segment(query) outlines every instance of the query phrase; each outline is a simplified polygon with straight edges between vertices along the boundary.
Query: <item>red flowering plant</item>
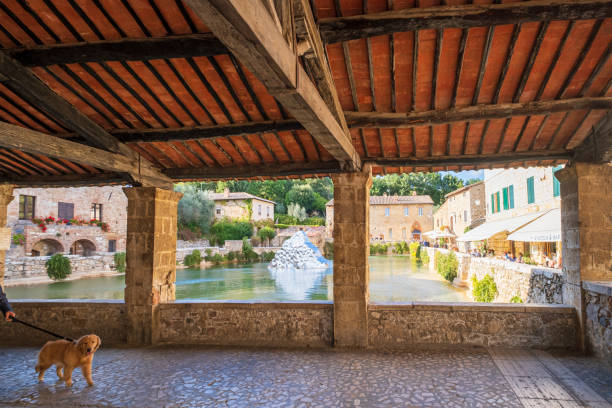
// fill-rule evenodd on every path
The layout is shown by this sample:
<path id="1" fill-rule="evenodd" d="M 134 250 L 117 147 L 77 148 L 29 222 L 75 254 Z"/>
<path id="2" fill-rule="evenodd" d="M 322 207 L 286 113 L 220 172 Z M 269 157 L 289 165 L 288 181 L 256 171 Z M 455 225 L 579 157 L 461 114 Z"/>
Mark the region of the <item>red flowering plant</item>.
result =
<path id="1" fill-rule="evenodd" d="M 56 218 L 49 216 L 45 218 L 32 218 L 32 222 L 38 225 L 38 226 L 44 233 L 47 229 L 46 224 L 50 224 L 54 223 L 58 225 L 75 225 L 98 226 L 105 232 L 110 232 L 110 226 L 106 223 L 98 220 L 92 219 L 88 222 L 84 220 L 76 218 L 73 218 L 69 220 L 66 219 Z"/>

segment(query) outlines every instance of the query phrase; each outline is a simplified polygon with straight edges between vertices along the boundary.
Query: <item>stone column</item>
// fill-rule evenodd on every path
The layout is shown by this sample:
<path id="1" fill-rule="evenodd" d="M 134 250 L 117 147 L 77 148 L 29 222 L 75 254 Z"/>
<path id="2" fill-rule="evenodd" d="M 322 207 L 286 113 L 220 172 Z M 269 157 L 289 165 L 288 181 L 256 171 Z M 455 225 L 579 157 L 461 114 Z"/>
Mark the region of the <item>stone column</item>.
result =
<path id="1" fill-rule="evenodd" d="M 0 227 L 3 228 L 7 226 L 7 210 L 9 203 L 14 199 L 13 192 L 14 186 L 5 184 L 0 186 Z M 5 269 L 6 250 L 0 250 L 0 285 L 3 285 Z"/>
<path id="2" fill-rule="evenodd" d="M 334 227 L 333 231 L 334 245 L 334 260 L 333 281 L 334 303 L 334 344 L 339 347 L 364 348 L 368 346 L 367 310 L 369 298 L 369 265 L 368 261 L 369 251 L 369 192 L 372 181 L 370 169 L 360 173 L 352 173 L 333 175 L 334 191 Z"/>
<path id="3" fill-rule="evenodd" d="M 555 173 L 561 184 L 562 263 L 564 278 L 563 302 L 577 308 L 581 327 L 581 346 L 584 350 L 584 321 L 585 315 L 584 294 L 582 289 L 584 281 L 612 281 L 612 205 L 610 201 L 612 194 L 612 164 L 598 164 L 577 162 Z"/>
<path id="4" fill-rule="evenodd" d="M 153 187 L 133 187 L 124 189 L 128 202 L 126 254 L 126 277 L 125 300 L 129 324 L 127 337 L 129 344 L 155 344 L 158 335 L 156 313 L 158 303 L 173 302 L 175 297 L 177 217 L 177 206 L 182 194 Z"/>

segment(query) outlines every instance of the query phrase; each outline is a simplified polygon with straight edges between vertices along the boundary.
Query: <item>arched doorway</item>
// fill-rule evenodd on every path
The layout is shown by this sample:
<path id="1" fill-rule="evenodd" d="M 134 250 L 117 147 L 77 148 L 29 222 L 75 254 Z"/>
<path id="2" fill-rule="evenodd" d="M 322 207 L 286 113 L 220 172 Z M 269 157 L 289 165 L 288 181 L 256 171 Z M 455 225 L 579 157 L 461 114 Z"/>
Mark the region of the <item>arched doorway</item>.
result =
<path id="1" fill-rule="evenodd" d="M 421 227 L 419 223 L 415 221 L 412 225 L 411 230 L 412 239 L 418 241 L 422 240 L 421 239 Z"/>
<path id="2" fill-rule="evenodd" d="M 95 245 L 92 241 L 85 239 L 76 240 L 72 245 L 70 249 L 70 255 L 90 256 L 95 254 L 96 249 Z"/>
<path id="3" fill-rule="evenodd" d="M 64 249 L 62 245 L 59 241 L 52 239 L 43 239 L 33 244 L 31 252 L 32 256 L 51 256 L 57 253 L 63 253 Z"/>

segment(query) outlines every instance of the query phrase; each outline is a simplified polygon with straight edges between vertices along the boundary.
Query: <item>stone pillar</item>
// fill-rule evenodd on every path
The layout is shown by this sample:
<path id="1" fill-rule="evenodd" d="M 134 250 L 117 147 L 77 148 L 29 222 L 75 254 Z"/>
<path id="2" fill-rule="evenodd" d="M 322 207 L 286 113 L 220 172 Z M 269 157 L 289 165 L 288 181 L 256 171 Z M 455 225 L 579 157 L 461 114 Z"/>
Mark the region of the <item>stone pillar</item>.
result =
<path id="1" fill-rule="evenodd" d="M 182 194 L 153 187 L 133 187 L 124 189 L 128 202 L 126 254 L 126 277 L 125 300 L 128 317 L 128 344 L 155 344 L 158 335 L 156 313 L 158 303 L 172 302 L 175 298 L 176 258 L 177 215 L 177 206 Z"/>
<path id="2" fill-rule="evenodd" d="M 334 344 L 339 347 L 364 348 L 368 346 L 367 311 L 369 296 L 369 265 L 368 261 L 369 251 L 369 192 L 372 181 L 370 169 L 360 173 L 352 173 L 333 175 L 334 191 L 334 226 L 333 230 L 334 250 L 333 288 L 334 296 Z"/>
<path id="3" fill-rule="evenodd" d="M 576 162 L 555 173 L 561 184 L 562 263 L 564 278 L 563 303 L 577 307 L 581 329 L 581 342 L 580 347 L 584 350 L 584 324 L 585 312 L 583 286 L 583 281 L 612 281 L 612 205 L 609 200 L 612 195 L 612 164 L 600 164 Z"/>
<path id="4" fill-rule="evenodd" d="M 5 184 L 0 186 L 0 227 L 3 228 L 7 226 L 7 210 L 9 203 L 14 199 L 13 192 L 14 186 Z M 6 250 L 0 250 L 0 285 L 3 285 L 5 269 Z"/>

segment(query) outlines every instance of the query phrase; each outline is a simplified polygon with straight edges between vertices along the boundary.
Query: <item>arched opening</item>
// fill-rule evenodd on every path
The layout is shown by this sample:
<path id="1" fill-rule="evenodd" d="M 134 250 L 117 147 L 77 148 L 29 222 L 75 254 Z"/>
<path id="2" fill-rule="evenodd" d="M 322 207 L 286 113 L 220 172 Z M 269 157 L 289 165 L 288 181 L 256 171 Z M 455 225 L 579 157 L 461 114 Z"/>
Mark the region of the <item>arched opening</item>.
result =
<path id="1" fill-rule="evenodd" d="M 412 225 L 411 230 L 412 239 L 418 241 L 422 240 L 421 239 L 421 227 L 419 223 L 418 222 L 414 222 Z"/>
<path id="2" fill-rule="evenodd" d="M 59 241 L 52 239 L 42 239 L 34 244 L 31 251 L 32 256 L 51 256 L 57 253 L 63 253 L 64 249 L 62 245 Z"/>
<path id="3" fill-rule="evenodd" d="M 70 255 L 90 256 L 95 254 L 96 249 L 95 245 L 92 241 L 85 239 L 76 240 L 72 245 L 70 249 Z"/>

